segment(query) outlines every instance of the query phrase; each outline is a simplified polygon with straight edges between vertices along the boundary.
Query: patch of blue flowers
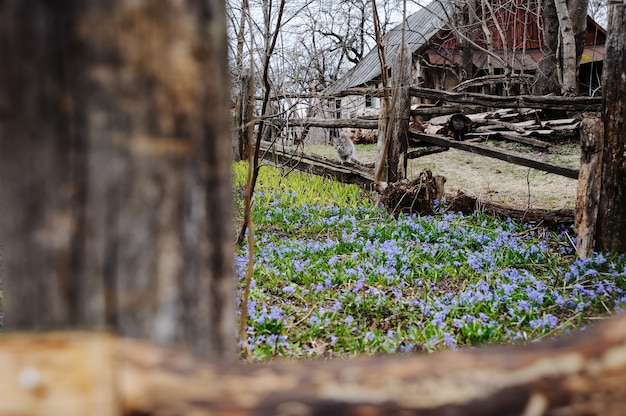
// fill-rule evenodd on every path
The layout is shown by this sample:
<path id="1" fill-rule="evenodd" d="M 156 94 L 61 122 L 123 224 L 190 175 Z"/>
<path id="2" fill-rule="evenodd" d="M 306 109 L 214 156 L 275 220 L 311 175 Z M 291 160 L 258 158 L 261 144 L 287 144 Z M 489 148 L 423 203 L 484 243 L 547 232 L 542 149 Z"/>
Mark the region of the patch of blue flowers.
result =
<path id="1" fill-rule="evenodd" d="M 278 356 L 344 356 L 362 353 L 427 351 L 488 343 L 535 341 L 580 327 L 591 316 L 616 312 L 626 300 L 626 261 L 596 253 L 587 259 L 576 259 L 568 235 L 505 220 L 498 220 L 478 213 L 471 215 L 448 213 L 432 216 L 402 216 L 395 218 L 374 207 L 341 208 L 334 206 L 293 205 L 290 196 L 277 200 L 257 194 L 253 213 L 256 224 L 255 272 L 248 309 L 248 340 L 256 359 Z M 248 252 L 242 248 L 236 262 L 239 275 L 243 282 Z"/>

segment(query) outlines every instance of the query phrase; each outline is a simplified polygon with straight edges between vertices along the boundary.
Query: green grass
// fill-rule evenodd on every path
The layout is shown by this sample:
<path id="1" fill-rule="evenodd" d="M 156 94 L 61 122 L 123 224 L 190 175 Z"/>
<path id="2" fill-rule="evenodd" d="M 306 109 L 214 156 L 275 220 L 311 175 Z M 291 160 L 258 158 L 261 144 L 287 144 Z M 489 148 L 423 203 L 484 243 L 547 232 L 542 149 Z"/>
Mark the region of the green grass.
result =
<path id="1" fill-rule="evenodd" d="M 330 180 L 294 172 L 285 175 L 281 170 L 265 167 L 261 171 L 253 213 L 255 224 L 255 268 L 247 321 L 248 338 L 255 359 L 329 357 L 435 350 L 496 343 L 531 342 L 579 329 L 593 317 L 614 313 L 625 299 L 626 280 L 624 258 L 597 254 L 584 261 L 573 255 L 572 236 L 565 230 L 554 231 L 487 216 L 480 212 L 469 216 L 447 212 L 440 205 L 434 215 L 395 218 L 378 208 L 357 187 L 341 185 Z M 240 201 L 244 181 L 245 163 L 235 165 L 235 193 Z M 245 274 L 247 248 L 237 252 L 237 268 L 240 278 Z"/>

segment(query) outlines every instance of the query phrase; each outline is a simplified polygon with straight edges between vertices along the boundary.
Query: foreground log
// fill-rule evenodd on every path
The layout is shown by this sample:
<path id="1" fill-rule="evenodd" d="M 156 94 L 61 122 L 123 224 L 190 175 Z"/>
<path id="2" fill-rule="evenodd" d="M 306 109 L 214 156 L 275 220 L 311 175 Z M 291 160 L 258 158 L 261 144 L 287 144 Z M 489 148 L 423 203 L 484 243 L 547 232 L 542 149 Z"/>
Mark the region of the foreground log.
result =
<path id="1" fill-rule="evenodd" d="M 470 213 L 476 210 L 483 210 L 492 215 L 498 215 L 511 218 L 530 223 L 539 223 L 550 226 L 559 225 L 569 225 L 574 223 L 574 210 L 570 209 L 551 210 L 541 209 L 520 209 L 489 201 L 481 200 L 463 190 L 459 190 L 455 196 L 449 202 L 449 211 L 456 212 Z"/>
<path id="2" fill-rule="evenodd" d="M 200 363 L 185 355 L 138 342 L 95 333 L 55 333 L 36 335 L 3 335 L 0 339 L 0 414 L 23 415 L 57 414 L 66 416 L 90 414 L 97 415 L 275 415 L 384 415 L 388 414 L 427 415 L 622 415 L 626 404 L 626 316 L 621 316 L 559 342 L 544 342 L 523 347 L 492 347 L 469 351 L 297 363 L 278 362 L 267 364 L 220 364 Z"/>

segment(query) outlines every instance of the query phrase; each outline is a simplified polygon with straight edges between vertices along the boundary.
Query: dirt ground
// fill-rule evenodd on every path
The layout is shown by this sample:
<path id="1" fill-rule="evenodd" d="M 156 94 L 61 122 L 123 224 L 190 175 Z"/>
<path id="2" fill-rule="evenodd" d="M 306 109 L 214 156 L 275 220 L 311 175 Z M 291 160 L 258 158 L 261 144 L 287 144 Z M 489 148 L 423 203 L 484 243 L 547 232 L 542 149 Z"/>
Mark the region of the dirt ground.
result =
<path id="1" fill-rule="evenodd" d="M 502 203 L 515 208 L 540 208 L 551 209 L 574 208 L 575 204 L 577 181 L 557 175 L 454 149 L 448 151 L 411 160 L 408 169 L 408 178 L 416 177 L 422 169 L 428 168 L 436 175 L 444 175 L 447 179 L 445 191 L 447 195 L 455 195 L 458 189 L 462 189 L 485 200 Z M 531 154 L 546 161 L 578 167 L 580 155 L 578 145 L 574 143 L 554 145 L 547 151 L 541 152 L 522 146 L 497 141 L 496 146 Z M 372 162 L 375 157 L 375 145 L 358 145 L 356 150 L 357 158 L 366 162 Z M 336 157 L 332 146 L 315 146 L 310 150 L 328 157 Z"/>

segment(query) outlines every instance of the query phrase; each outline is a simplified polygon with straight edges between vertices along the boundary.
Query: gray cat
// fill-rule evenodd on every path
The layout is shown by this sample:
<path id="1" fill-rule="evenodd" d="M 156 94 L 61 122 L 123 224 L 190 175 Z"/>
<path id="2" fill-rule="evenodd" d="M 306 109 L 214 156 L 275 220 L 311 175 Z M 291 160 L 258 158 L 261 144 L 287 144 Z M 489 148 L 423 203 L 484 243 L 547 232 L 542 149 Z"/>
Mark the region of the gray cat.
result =
<path id="1" fill-rule="evenodd" d="M 370 166 L 358 160 L 355 156 L 355 148 L 354 144 L 349 135 L 345 133 L 341 133 L 339 137 L 335 137 L 333 140 L 333 144 L 341 163 L 341 164 L 350 163 L 354 163 L 363 166 Z"/>

